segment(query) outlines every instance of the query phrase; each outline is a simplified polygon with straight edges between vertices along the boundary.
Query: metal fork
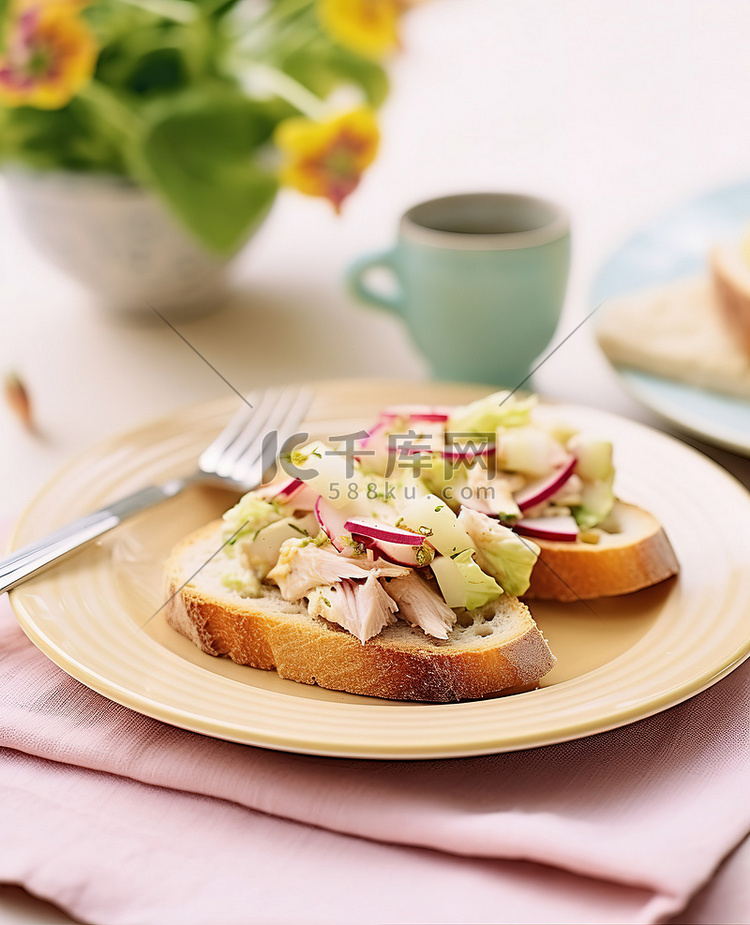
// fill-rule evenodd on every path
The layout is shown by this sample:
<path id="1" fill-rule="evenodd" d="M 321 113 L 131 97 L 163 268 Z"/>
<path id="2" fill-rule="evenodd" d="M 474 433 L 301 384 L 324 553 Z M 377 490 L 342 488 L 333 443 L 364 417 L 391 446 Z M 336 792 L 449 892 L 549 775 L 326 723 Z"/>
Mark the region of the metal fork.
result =
<path id="1" fill-rule="evenodd" d="M 311 404 L 313 395 L 311 389 L 270 389 L 251 395 L 220 434 L 200 455 L 196 472 L 184 478 L 174 478 L 160 485 L 149 486 L 78 519 L 38 541 L 21 548 L 0 562 L 0 593 L 11 589 L 65 555 L 114 528 L 125 519 L 177 494 L 195 483 L 208 481 L 242 491 L 248 491 L 260 484 L 264 474 L 276 456 L 270 457 L 264 438 L 275 431 L 279 448 L 295 433 Z"/>

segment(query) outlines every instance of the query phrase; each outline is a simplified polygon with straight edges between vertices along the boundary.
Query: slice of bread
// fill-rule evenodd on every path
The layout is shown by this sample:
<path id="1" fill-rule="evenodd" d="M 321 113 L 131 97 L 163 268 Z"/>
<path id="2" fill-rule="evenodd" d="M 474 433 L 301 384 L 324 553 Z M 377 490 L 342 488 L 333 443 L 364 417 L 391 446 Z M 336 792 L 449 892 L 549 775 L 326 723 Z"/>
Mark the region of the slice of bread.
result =
<path id="1" fill-rule="evenodd" d="M 627 594 L 656 584 L 678 573 L 679 567 L 676 557 L 664 530 L 655 517 L 641 508 L 618 501 L 606 523 L 618 532 L 592 531 L 598 538 L 597 544 L 582 542 L 556 542 L 534 539 L 541 549 L 539 558 L 532 572 L 530 587 L 523 598 L 549 599 L 566 602 Z"/>
<path id="2" fill-rule="evenodd" d="M 714 248 L 710 257 L 711 270 L 718 303 L 729 331 L 735 338 L 743 351 L 750 357 L 750 266 L 742 247 L 725 245 Z"/>
<path id="3" fill-rule="evenodd" d="M 750 358 L 724 322 L 714 286 L 708 278 L 694 278 L 676 282 L 667 286 L 609 300 L 602 308 L 596 323 L 596 334 L 599 345 L 605 354 L 613 363 L 634 368 L 665 378 L 743 398 L 750 398 Z"/>
<path id="4" fill-rule="evenodd" d="M 364 644 L 335 624 L 308 614 L 305 600 L 297 604 L 284 601 L 276 587 L 264 584 L 261 598 L 244 598 L 223 586 L 221 576 L 227 561 L 222 551 L 221 522 L 212 522 L 184 539 L 174 548 L 166 566 L 166 617 L 169 624 L 209 655 L 228 657 L 240 664 L 278 672 L 281 677 L 334 690 L 390 699 L 444 702 L 478 698 L 507 689 L 534 686 L 556 663 L 525 604 L 507 595 L 475 611 L 458 611 L 458 620 L 447 640 L 436 640 L 400 620 Z"/>

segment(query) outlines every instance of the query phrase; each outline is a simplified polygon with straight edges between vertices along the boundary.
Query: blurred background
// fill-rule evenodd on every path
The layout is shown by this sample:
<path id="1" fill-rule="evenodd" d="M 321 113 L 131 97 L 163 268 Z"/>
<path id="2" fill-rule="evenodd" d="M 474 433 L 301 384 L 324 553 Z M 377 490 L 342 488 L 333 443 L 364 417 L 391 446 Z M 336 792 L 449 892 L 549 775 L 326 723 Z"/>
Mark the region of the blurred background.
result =
<path id="1" fill-rule="evenodd" d="M 327 200 L 282 187 L 263 223 L 232 265 L 232 295 L 220 312 L 173 320 L 180 333 L 239 390 L 287 380 L 361 376 L 422 378 L 428 369 L 397 319 L 353 302 L 343 284 L 344 270 L 355 256 L 392 244 L 399 215 L 414 202 L 446 193 L 481 190 L 512 190 L 548 196 L 566 205 L 572 214 L 574 262 L 558 341 L 585 316 L 590 284 L 598 265 L 644 220 L 685 197 L 747 176 L 750 126 L 744 116 L 750 72 L 745 40 L 750 31 L 750 6 L 737 0 L 661 0 L 468 0 L 428 0 L 407 10 L 398 22 L 399 48 L 362 55 L 385 68 L 391 88 L 376 115 L 381 144 L 357 187 L 336 212 Z M 191 402 L 228 394 L 227 385 L 164 323 L 150 313 L 115 313 L 43 257 L 22 230 L 14 178 L 6 173 L 9 185 L 0 184 L 0 371 L 17 371 L 33 399 L 38 435 L 25 431 L 6 404 L 1 407 L 3 509 L 15 512 L 61 463 L 94 441 Z M 587 402 L 651 420 L 623 391 L 584 326 L 540 369 L 535 386 L 554 398 Z M 53 220 L 72 241 L 76 225 L 62 206 Z M 365 96 L 337 91 L 337 106 L 359 105 Z M 249 1 L 239 6 L 256 16 L 259 5 Z M 337 6 L 353 10 L 360 0 L 343 0 Z M 165 2 L 172 14 L 187 4 Z"/>

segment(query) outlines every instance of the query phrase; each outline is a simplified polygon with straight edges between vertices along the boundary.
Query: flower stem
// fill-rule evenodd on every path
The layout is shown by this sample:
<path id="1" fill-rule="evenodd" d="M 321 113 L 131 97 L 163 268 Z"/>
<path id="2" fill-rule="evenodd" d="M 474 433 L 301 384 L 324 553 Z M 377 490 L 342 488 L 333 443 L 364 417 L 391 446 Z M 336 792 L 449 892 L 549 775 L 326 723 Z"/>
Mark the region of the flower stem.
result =
<path id="1" fill-rule="evenodd" d="M 289 75 L 270 65 L 263 63 L 255 63 L 248 71 L 248 78 L 257 77 L 265 90 L 269 91 L 289 103 L 310 119 L 317 121 L 322 120 L 327 114 L 327 109 L 324 102 L 317 96 Z"/>

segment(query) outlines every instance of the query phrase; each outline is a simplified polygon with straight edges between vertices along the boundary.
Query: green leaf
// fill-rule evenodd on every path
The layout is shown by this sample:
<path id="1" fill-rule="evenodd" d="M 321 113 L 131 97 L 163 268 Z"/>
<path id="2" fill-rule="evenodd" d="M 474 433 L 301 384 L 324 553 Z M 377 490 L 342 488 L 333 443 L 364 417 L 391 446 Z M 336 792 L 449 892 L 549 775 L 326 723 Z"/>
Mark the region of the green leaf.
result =
<path id="1" fill-rule="evenodd" d="M 331 42 L 326 38 L 321 36 L 291 54 L 279 63 L 282 69 L 317 95 L 324 98 L 341 84 L 353 84 L 362 88 L 369 104 L 374 107 L 380 106 L 386 98 L 389 88 L 388 78 L 382 67 L 374 61 L 361 57 Z"/>
<path id="2" fill-rule="evenodd" d="M 119 174 L 126 173 L 120 149 L 115 140 L 105 133 L 84 102 L 74 99 L 69 105 L 59 110 L 39 110 L 29 107 L 4 110 L 0 119 L 0 160 L 24 164 L 37 169 L 48 169 L 103 172 Z"/>
<path id="3" fill-rule="evenodd" d="M 9 8 L 9 0 L 0 0 L 0 50 L 4 49 L 4 36 L 7 23 Z"/>
<path id="4" fill-rule="evenodd" d="M 269 138 L 274 126 L 263 106 L 226 87 L 209 91 L 191 91 L 172 98 L 169 107 L 154 107 L 143 145 L 143 167 L 156 190 L 193 234 L 207 246 L 220 253 L 230 254 L 238 249 L 266 215 L 274 200 L 278 186 L 274 174 L 260 165 L 255 157 L 259 146 Z"/>

